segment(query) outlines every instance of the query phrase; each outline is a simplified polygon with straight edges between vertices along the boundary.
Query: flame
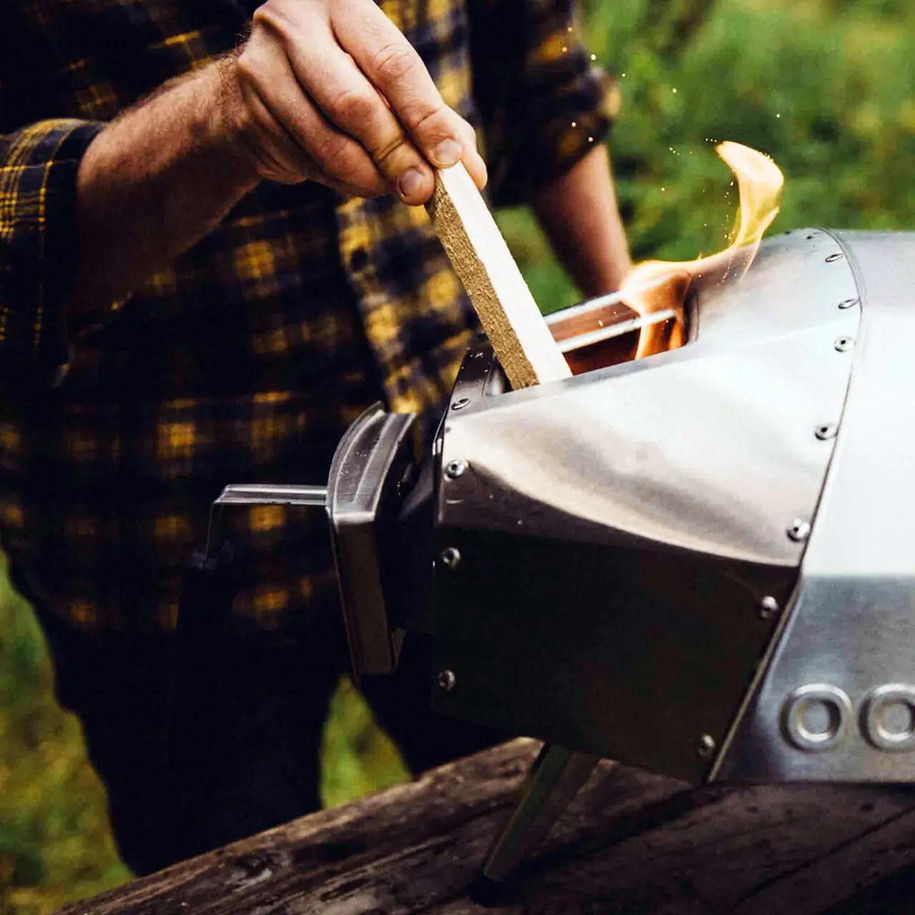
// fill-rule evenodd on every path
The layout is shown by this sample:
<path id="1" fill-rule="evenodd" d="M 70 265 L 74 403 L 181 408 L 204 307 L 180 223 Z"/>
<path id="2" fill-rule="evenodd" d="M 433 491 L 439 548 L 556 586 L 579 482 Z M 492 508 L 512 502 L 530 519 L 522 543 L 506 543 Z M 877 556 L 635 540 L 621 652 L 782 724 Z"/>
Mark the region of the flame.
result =
<path id="1" fill-rule="evenodd" d="M 779 212 L 779 199 L 784 180 L 782 172 L 770 157 L 756 150 L 727 140 L 716 147 L 717 154 L 730 167 L 736 178 L 739 190 L 739 207 L 728 247 L 721 252 L 689 262 L 646 261 L 633 267 L 627 275 L 620 291 L 620 296 L 626 304 L 643 316 L 659 310 L 673 308 L 680 317 L 671 325 L 667 322 L 642 327 L 635 359 L 682 346 L 683 342 L 683 306 L 688 288 L 694 278 L 712 273 L 720 273 L 722 282 L 732 276 L 742 279 L 752 263 L 764 234 Z"/>

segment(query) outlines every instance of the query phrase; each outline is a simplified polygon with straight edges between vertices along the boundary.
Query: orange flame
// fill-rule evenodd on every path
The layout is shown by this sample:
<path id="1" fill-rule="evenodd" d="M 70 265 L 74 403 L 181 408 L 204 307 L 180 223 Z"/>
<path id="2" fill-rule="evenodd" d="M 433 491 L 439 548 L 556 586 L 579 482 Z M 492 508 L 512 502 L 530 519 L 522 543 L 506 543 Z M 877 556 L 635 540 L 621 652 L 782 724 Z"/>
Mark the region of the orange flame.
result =
<path id="1" fill-rule="evenodd" d="M 771 158 L 761 152 L 727 140 L 716 147 L 716 152 L 735 174 L 739 190 L 739 207 L 729 246 L 719 253 L 689 262 L 646 261 L 633 267 L 627 275 L 619 294 L 626 304 L 643 316 L 662 309 L 674 309 L 679 316 L 672 327 L 666 322 L 642 327 L 635 359 L 682 346 L 683 342 L 683 306 L 688 288 L 694 278 L 712 273 L 721 273 L 721 282 L 733 275 L 742 278 L 751 265 L 763 236 L 779 212 L 779 199 L 784 180 L 783 174 Z"/>

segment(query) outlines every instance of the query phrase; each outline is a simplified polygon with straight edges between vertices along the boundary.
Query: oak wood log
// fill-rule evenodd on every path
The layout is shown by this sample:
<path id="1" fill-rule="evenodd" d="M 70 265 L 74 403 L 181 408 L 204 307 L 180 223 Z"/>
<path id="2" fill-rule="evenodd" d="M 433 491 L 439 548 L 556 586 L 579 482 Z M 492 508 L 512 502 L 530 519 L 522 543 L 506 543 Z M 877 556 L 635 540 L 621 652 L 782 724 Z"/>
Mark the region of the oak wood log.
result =
<path id="1" fill-rule="evenodd" d="M 476 880 L 491 838 L 509 813 L 516 787 L 539 747 L 534 741 L 519 740 L 430 772 L 420 779 L 344 807 L 317 813 L 66 908 L 60 915 L 243 915 L 400 915 L 487 915 L 522 911 L 542 915 L 578 915 L 582 913 L 736 913 L 911 912 L 915 853 L 915 790 L 908 787 L 798 784 L 733 788 L 718 786 L 695 789 L 682 783 L 607 762 L 602 763 L 538 854 L 520 873 L 516 883 L 496 892 Z"/>
<path id="2" fill-rule="evenodd" d="M 572 373 L 552 336 L 486 204 L 463 165 L 459 163 L 451 168 L 437 171 L 435 191 L 427 207 L 434 227 L 457 274 L 469 296 L 483 327 L 510 382 L 515 389 L 569 377 Z"/>

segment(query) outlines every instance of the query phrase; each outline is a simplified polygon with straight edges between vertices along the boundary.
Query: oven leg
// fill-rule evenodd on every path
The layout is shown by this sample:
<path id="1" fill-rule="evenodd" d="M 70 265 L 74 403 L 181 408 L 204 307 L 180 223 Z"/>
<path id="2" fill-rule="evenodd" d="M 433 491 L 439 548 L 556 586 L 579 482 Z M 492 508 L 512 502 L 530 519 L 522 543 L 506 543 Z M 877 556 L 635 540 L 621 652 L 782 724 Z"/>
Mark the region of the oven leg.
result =
<path id="1" fill-rule="evenodd" d="M 522 785 L 520 799 L 508 822 L 493 847 L 484 866 L 484 876 L 495 881 L 506 880 L 515 869 L 545 838 L 551 828 L 586 781 L 598 762 L 600 757 L 589 753 L 568 750 L 554 745 L 544 745 Z"/>

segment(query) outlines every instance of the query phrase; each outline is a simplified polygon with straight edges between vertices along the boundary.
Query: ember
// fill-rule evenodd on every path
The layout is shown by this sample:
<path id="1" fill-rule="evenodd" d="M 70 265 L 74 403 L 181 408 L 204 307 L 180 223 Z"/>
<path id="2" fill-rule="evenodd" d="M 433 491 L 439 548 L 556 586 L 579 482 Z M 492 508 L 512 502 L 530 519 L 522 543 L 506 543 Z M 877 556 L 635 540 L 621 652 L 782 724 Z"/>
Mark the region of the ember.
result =
<path id="1" fill-rule="evenodd" d="M 647 261 L 637 265 L 630 271 L 620 292 L 620 299 L 643 317 L 656 312 L 673 309 L 678 317 L 674 322 L 643 323 L 635 358 L 637 359 L 681 346 L 684 341 L 684 321 L 683 310 L 688 288 L 694 278 L 718 273 L 721 283 L 733 277 L 742 278 L 752 263 L 763 235 L 778 214 L 780 194 L 784 181 L 781 171 L 771 158 L 761 152 L 727 140 L 716 147 L 716 151 L 734 173 L 739 187 L 739 207 L 730 243 L 726 249 L 713 255 L 688 262 Z"/>

